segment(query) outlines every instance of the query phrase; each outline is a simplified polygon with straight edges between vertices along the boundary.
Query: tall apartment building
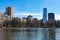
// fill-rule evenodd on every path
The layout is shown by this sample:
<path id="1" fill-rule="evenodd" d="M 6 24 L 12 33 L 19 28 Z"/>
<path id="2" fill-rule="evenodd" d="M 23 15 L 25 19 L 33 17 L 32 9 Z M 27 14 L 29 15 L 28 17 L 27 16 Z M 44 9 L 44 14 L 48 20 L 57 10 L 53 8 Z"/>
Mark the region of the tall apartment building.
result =
<path id="1" fill-rule="evenodd" d="M 7 7 L 6 9 L 6 13 L 4 13 L 12 18 L 14 15 L 14 9 L 11 7 Z"/>

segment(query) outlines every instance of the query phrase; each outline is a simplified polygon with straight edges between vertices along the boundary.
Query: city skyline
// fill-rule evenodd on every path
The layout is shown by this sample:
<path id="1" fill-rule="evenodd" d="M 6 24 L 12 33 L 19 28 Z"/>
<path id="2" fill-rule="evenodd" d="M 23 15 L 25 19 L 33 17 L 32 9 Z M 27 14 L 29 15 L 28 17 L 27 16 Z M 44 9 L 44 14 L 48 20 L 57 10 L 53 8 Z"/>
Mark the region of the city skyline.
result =
<path id="1" fill-rule="evenodd" d="M 15 13 L 14 11 L 15 15 L 14 13 L 15 17 L 26 17 L 31 14 L 32 16 L 38 18 L 38 19 L 42 19 L 43 15 L 42 17 L 43 13 L 43 8 L 47 8 L 47 12 L 48 10 L 47 14 L 48 13 L 52 12 L 56 14 L 55 15 L 56 20 L 59 19 L 60 19 L 60 15 L 59 17 L 60 13 L 59 15 L 60 11 L 59 13 L 60 4 L 59 6 L 60 1 L 59 3 L 60 0 L 5 0 L 7 1 L 3 0 L 0 0 L 0 5 L 1 3 L 0 7 L 0 11 L 4 13 L 5 12 L 5 8 L 9 6 L 14 7 L 14 9 Z M 57 5 L 57 6 L 56 7 L 56 5 Z"/>

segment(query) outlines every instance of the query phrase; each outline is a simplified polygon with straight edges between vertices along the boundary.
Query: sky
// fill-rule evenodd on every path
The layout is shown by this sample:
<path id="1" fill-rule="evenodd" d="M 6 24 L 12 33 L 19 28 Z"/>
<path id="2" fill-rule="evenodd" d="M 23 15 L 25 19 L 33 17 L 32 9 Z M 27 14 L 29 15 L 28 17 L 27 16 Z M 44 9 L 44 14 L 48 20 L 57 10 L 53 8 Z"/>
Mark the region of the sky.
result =
<path id="1" fill-rule="evenodd" d="M 60 20 L 60 0 L 0 0 L 0 12 L 4 13 L 6 11 L 6 7 L 10 6 L 14 8 L 14 16 L 17 17 L 28 17 L 26 16 L 31 15 L 35 18 L 42 19 L 43 17 L 43 8 L 47 8 L 48 13 L 52 12 L 55 13 L 55 18 L 56 20 Z"/>

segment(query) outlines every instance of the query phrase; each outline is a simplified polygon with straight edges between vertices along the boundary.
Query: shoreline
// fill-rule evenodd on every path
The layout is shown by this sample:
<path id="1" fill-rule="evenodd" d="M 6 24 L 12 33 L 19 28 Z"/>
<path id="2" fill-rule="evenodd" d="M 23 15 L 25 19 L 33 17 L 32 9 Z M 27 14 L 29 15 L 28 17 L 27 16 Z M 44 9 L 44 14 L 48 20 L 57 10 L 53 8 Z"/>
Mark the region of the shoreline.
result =
<path id="1" fill-rule="evenodd" d="M 1 29 L 48 29 L 46 28 L 32 28 L 24 27 L 26 28 L 20 27 L 4 27 L 0 28 Z M 52 29 L 60 29 L 60 28 L 49 28 Z"/>

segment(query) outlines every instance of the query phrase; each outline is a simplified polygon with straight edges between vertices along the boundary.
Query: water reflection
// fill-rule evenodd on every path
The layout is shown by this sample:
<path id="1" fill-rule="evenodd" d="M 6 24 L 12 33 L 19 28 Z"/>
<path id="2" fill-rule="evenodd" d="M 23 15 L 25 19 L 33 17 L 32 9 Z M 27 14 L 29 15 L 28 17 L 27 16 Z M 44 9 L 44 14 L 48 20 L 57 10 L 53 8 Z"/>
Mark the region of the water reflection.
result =
<path id="1" fill-rule="evenodd" d="M 21 29 L 3 29 L 3 37 L 4 39 L 2 40 L 60 40 L 60 29 L 56 28 L 57 29 L 53 28 L 38 28 L 26 29 L 22 28 L 24 29 L 19 28 Z"/>
<path id="2" fill-rule="evenodd" d="M 14 40 L 42 40 L 42 35 L 40 34 L 42 34 L 38 29 L 36 30 L 23 30 L 22 32 L 22 30 L 19 32 L 14 32 L 15 37 Z M 41 37 L 40 38 L 40 36 L 41 36 Z"/>
<path id="3" fill-rule="evenodd" d="M 56 40 L 56 33 L 55 29 L 50 29 L 52 28 L 48 29 L 49 33 L 49 40 Z"/>

